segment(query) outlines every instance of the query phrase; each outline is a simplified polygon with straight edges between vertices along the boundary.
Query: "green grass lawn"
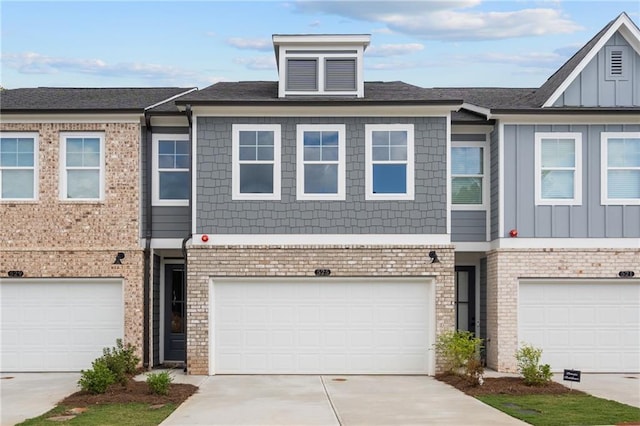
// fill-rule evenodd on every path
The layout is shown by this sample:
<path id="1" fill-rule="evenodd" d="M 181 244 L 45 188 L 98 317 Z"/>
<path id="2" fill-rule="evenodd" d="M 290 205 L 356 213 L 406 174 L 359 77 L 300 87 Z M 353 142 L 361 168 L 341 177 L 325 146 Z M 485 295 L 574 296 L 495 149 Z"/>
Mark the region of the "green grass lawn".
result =
<path id="1" fill-rule="evenodd" d="M 519 396 L 501 395 L 482 395 L 475 398 L 512 416 L 534 425 L 614 425 L 619 423 L 640 421 L 640 409 L 614 401 L 607 400 L 584 394 L 564 394 L 562 395 L 523 395 Z"/>
<path id="2" fill-rule="evenodd" d="M 89 406 L 86 412 L 78 415 L 73 419 L 59 423 L 47 420 L 48 417 L 65 414 L 63 413 L 72 407 L 59 406 L 41 416 L 27 420 L 19 424 L 21 426 L 38 426 L 42 425 L 51 426 L 58 424 L 69 425 L 111 425 L 154 426 L 159 424 L 177 408 L 176 404 L 166 404 L 163 408 L 151 409 L 149 404 L 133 403 L 126 404 L 110 404 Z"/>

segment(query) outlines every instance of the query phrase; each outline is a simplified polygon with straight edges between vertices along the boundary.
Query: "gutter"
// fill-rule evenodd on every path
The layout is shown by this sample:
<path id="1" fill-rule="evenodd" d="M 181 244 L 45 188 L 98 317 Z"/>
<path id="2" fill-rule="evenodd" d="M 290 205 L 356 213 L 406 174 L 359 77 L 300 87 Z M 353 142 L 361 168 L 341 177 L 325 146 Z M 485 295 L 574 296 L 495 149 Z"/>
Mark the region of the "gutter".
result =
<path id="1" fill-rule="evenodd" d="M 183 278 L 183 297 L 185 312 L 182 314 L 185 321 L 184 335 L 185 333 L 184 372 L 188 372 L 187 364 L 188 356 L 188 323 L 187 319 L 188 315 L 187 283 L 188 271 L 188 261 L 186 243 L 192 238 L 192 234 L 190 233 L 182 240 L 182 254 L 184 259 Z M 187 103 L 185 111 L 188 122 L 189 130 L 189 146 L 191 150 L 193 135 L 192 136 L 193 129 L 192 112 L 191 105 Z M 193 170 L 190 166 L 188 179 L 189 185 L 189 211 L 191 212 L 193 208 L 192 202 L 193 198 L 192 190 L 193 186 L 191 183 L 192 182 Z M 192 214 L 189 214 L 190 221 L 189 225 L 189 229 L 192 229 Z M 191 152 L 191 156 L 195 156 L 195 152 Z"/>
<path id="2" fill-rule="evenodd" d="M 150 350 L 149 346 L 150 334 L 150 307 L 151 253 L 152 223 L 151 189 L 152 187 L 152 139 L 151 117 L 146 110 L 144 114 L 145 120 L 145 153 L 146 157 L 145 172 L 145 176 L 146 190 L 144 195 L 145 201 L 145 230 L 144 235 L 145 239 L 144 258 L 143 308 L 143 367 L 148 370 L 150 363 Z"/>

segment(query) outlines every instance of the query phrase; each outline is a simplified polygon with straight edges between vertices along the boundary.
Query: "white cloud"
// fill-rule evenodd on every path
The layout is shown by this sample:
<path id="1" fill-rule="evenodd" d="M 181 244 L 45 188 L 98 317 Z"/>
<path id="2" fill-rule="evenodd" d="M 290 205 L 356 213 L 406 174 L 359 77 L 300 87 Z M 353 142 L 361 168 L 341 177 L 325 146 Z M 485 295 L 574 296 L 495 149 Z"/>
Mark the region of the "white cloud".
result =
<path id="1" fill-rule="evenodd" d="M 273 48 L 271 40 L 235 37 L 226 39 L 227 44 L 240 49 L 267 51 Z"/>
<path id="2" fill-rule="evenodd" d="M 559 10 L 550 8 L 532 8 L 513 11 L 488 12 L 472 10 L 473 7 L 480 4 L 480 0 L 456 0 L 454 1 L 404 1 L 370 2 L 363 8 L 361 2 L 313 1 L 302 1 L 294 3 L 297 11 L 303 13 L 323 13 L 347 17 L 348 18 L 385 24 L 389 30 L 427 39 L 468 40 L 483 40 L 570 33 L 580 30 L 580 26 L 564 16 Z"/>
<path id="3" fill-rule="evenodd" d="M 321 22 L 317 20 L 314 21 L 310 23 L 309 22 L 309 27 L 311 27 L 315 28 L 320 26 Z"/>
<path id="4" fill-rule="evenodd" d="M 559 48 L 551 52 L 529 52 L 510 54 L 493 52 L 475 55 L 466 56 L 466 59 L 478 62 L 493 63 L 514 64 L 519 66 L 549 69 L 549 68 L 556 69 L 560 66 L 570 57 L 575 53 L 580 46 L 571 45 Z"/>
<path id="5" fill-rule="evenodd" d="M 234 58 L 233 62 L 240 65 L 243 65 L 247 68 L 253 70 L 271 70 L 276 68 L 274 56 L 254 56 L 256 57 L 240 58 Z"/>
<path id="6" fill-rule="evenodd" d="M 378 63 L 369 64 L 365 66 L 366 69 L 375 70 L 395 70 L 410 69 L 414 69 L 423 66 L 419 63 L 415 62 L 380 62 Z"/>
<path id="7" fill-rule="evenodd" d="M 366 55 L 373 57 L 381 57 L 396 56 L 408 54 L 420 51 L 424 49 L 424 45 L 417 43 L 408 43 L 406 44 L 384 44 L 377 46 L 375 45 L 370 47 L 365 51 Z"/>

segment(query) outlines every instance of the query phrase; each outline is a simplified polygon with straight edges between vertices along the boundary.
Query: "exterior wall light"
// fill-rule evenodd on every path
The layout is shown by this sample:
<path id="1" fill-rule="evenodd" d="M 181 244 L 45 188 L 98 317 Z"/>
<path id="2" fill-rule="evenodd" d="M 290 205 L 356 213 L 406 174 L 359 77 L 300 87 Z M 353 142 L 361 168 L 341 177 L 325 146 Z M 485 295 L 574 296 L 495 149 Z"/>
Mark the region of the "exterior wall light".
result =
<path id="1" fill-rule="evenodd" d="M 431 263 L 440 263 L 440 261 L 437 255 L 436 251 L 430 251 L 428 255 L 430 256 L 428 257 L 432 259 Z"/>

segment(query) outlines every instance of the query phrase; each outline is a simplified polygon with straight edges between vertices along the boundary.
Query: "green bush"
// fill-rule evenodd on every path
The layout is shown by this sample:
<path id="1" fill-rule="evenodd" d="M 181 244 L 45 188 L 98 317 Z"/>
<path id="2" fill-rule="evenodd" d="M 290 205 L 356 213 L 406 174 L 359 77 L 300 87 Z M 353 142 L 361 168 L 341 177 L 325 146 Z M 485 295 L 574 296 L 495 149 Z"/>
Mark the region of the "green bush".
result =
<path id="1" fill-rule="evenodd" d="M 482 339 L 473 336 L 472 332 L 464 331 L 451 331 L 442 333 L 438 336 L 435 348 L 439 356 L 444 360 L 445 366 L 445 370 L 450 373 L 464 376 L 471 384 L 480 384 L 484 370 L 482 364 L 478 358 L 480 350 L 482 347 Z"/>
<path id="2" fill-rule="evenodd" d="M 125 347 L 121 339 L 116 339 L 116 347 L 103 349 L 103 355 L 100 359 L 104 360 L 105 364 L 114 375 L 117 382 L 118 382 L 125 386 L 130 376 L 135 374 L 137 366 L 141 359 L 135 355 L 136 347 L 128 343 Z"/>
<path id="3" fill-rule="evenodd" d="M 92 362 L 92 369 L 88 370 L 81 370 L 81 377 L 78 382 L 82 390 L 94 394 L 98 394 L 105 393 L 110 384 L 116 383 L 116 377 L 106 364 L 102 358 L 99 358 Z"/>
<path id="4" fill-rule="evenodd" d="M 524 379 L 524 383 L 530 386 L 543 385 L 549 383 L 552 378 L 552 374 L 550 366 L 548 364 L 540 365 L 542 350 L 526 343 L 522 345 L 515 355 L 517 362 L 518 370 Z"/>
<path id="5" fill-rule="evenodd" d="M 173 377 L 169 373 L 165 371 L 166 372 L 153 373 L 149 373 L 147 376 L 146 382 L 149 388 L 150 392 L 159 395 L 167 395 L 169 391 L 169 387 L 173 380 Z"/>

